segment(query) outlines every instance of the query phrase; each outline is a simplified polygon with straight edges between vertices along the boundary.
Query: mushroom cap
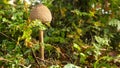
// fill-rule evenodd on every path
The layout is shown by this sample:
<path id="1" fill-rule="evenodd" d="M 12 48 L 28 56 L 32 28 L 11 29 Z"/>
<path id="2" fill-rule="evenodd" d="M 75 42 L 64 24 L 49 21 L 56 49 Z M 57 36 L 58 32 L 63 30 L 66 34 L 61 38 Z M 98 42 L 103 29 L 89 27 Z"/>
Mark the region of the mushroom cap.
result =
<path id="1" fill-rule="evenodd" d="M 37 5 L 31 10 L 30 15 L 30 19 L 32 20 L 36 20 L 36 19 L 41 21 L 42 23 L 51 22 L 52 18 L 51 12 L 50 11 L 47 7 L 42 4 L 39 4 Z"/>

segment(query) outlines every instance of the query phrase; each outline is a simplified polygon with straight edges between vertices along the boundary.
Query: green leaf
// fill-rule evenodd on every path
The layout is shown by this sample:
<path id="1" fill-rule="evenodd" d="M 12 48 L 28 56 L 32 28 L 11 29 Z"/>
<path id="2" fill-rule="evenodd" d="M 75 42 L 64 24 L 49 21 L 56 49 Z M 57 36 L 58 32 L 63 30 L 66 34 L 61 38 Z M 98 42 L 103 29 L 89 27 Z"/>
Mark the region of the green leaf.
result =
<path id="1" fill-rule="evenodd" d="M 62 68 L 58 65 L 53 65 L 48 68 Z"/>
<path id="2" fill-rule="evenodd" d="M 76 65 L 72 64 L 68 63 L 70 64 L 66 64 L 63 68 L 82 68 L 77 66 Z"/>
<path id="3" fill-rule="evenodd" d="M 73 47 L 79 51 L 81 50 L 80 46 L 78 44 L 74 43 L 73 42 Z"/>
<path id="4" fill-rule="evenodd" d="M 29 26 L 34 27 L 39 27 L 40 30 L 46 30 L 46 26 L 42 24 L 42 22 L 38 20 L 35 20 L 34 22 L 33 20 Z"/>
<path id="5" fill-rule="evenodd" d="M 80 63 L 85 63 L 86 58 L 87 58 L 85 54 L 84 53 L 80 53 Z"/>
<path id="6" fill-rule="evenodd" d="M 32 30 L 29 28 L 23 31 L 23 36 L 22 34 L 21 40 L 26 39 L 26 41 L 30 41 L 31 39 Z"/>
<path id="7" fill-rule="evenodd" d="M 117 31 L 118 30 L 120 29 L 120 21 L 117 19 L 112 19 L 109 21 L 109 25 L 117 27 Z"/>
<path id="8" fill-rule="evenodd" d="M 99 36 L 95 36 L 95 40 L 101 45 L 109 45 L 109 39 L 106 37 L 102 38 Z"/>

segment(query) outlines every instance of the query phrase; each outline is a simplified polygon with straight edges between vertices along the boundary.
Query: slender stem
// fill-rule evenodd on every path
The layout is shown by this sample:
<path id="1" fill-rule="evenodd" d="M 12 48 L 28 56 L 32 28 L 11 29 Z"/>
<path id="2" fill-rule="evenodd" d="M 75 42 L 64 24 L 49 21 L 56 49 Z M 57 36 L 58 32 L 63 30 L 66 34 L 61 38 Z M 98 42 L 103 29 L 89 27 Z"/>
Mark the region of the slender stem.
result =
<path id="1" fill-rule="evenodd" d="M 43 30 L 39 30 L 39 39 L 40 47 L 41 59 L 44 60 L 44 40 L 43 35 L 44 37 L 44 31 Z"/>

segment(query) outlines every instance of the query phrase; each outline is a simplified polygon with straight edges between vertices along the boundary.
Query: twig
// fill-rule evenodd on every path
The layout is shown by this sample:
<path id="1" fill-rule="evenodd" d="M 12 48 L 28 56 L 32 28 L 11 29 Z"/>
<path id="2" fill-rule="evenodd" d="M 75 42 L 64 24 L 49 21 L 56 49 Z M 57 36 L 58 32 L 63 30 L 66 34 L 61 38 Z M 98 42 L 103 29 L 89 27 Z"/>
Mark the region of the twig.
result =
<path id="1" fill-rule="evenodd" d="M 38 58 L 40 61 L 52 64 L 52 62 L 50 61 L 44 60 L 38 57 L 35 58 Z"/>
<path id="2" fill-rule="evenodd" d="M 30 68 L 31 67 L 31 63 L 29 66 L 26 66 L 22 64 L 17 64 L 23 67 L 24 68 Z"/>
<path id="3" fill-rule="evenodd" d="M 12 38 L 1 32 L 0 33 L 1 34 L 7 38 L 12 40 L 12 41 L 16 42 L 17 41 Z M 23 55 L 24 55 L 22 50 L 20 46 L 18 45 Z"/>
<path id="4" fill-rule="evenodd" d="M 0 57 L 0 61 L 12 62 L 13 62 L 13 61 L 6 59 L 2 57 Z M 17 65 L 21 66 L 25 68 L 30 68 L 31 66 L 30 64 L 28 67 L 22 64 L 18 63 Z"/>
<path id="5" fill-rule="evenodd" d="M 9 59 L 5 59 L 2 57 L 0 57 L 0 61 L 12 62 L 13 61 L 7 60 Z"/>
<path id="6" fill-rule="evenodd" d="M 35 53 L 34 52 L 33 48 L 31 48 L 33 56 L 34 56 L 35 60 L 39 66 L 40 68 L 40 64 L 39 61 L 38 61 Z"/>
<path id="7" fill-rule="evenodd" d="M 12 40 L 13 41 L 17 41 L 12 38 L 1 32 L 0 33 L 1 34 L 7 38 Z"/>

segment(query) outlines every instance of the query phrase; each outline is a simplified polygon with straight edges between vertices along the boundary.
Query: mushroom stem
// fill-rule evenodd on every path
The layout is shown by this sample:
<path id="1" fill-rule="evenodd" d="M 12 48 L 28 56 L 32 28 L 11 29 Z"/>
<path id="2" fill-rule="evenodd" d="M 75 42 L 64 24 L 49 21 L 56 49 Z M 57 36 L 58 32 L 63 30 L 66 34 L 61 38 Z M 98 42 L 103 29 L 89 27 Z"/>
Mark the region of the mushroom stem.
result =
<path id="1" fill-rule="evenodd" d="M 44 40 L 43 35 L 44 37 L 44 31 L 43 30 L 39 30 L 39 39 L 40 47 L 40 51 L 41 59 L 44 60 Z"/>

